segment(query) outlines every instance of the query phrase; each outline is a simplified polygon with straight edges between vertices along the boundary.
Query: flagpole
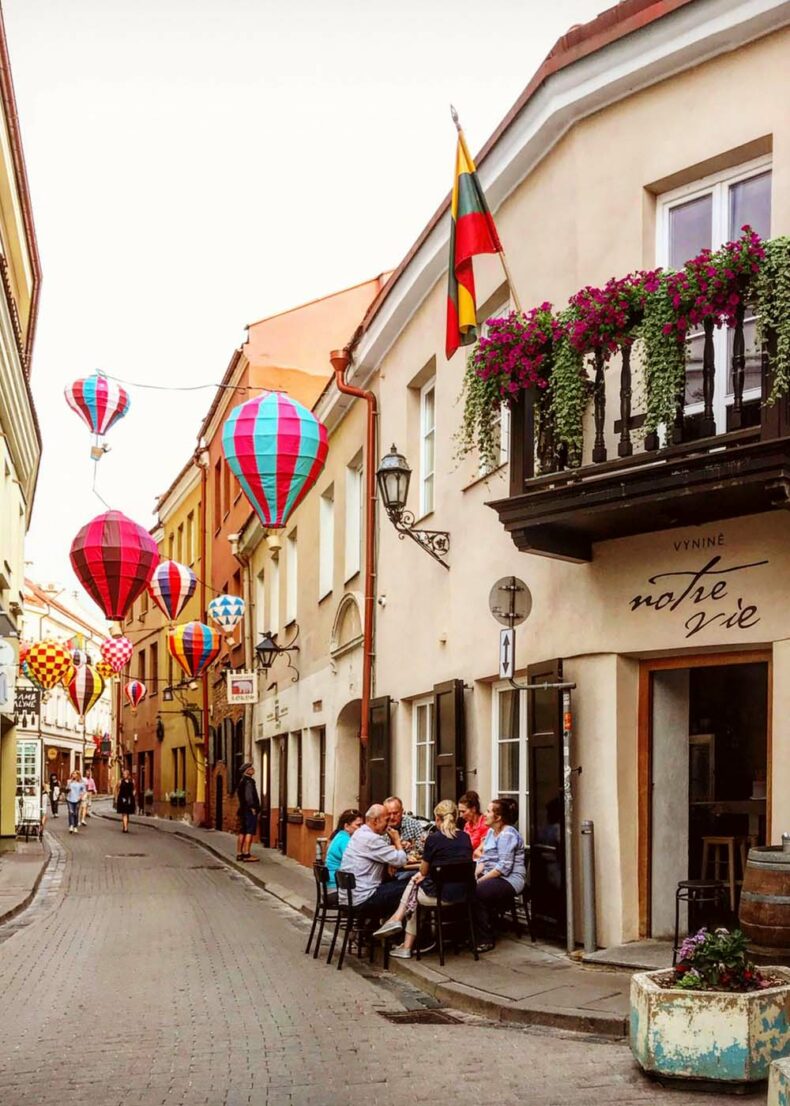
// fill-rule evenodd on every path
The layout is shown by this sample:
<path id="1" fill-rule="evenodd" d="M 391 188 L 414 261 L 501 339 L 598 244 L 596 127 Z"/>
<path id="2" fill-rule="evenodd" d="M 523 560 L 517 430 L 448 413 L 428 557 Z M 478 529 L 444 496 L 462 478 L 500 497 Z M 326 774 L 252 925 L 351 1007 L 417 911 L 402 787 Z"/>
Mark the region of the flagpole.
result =
<path id="1" fill-rule="evenodd" d="M 516 310 L 519 314 L 523 313 L 519 297 L 511 274 L 506 255 L 503 248 L 497 252 L 509 287 L 510 294 Z M 459 136 L 465 142 L 465 138 L 458 114 L 454 106 L 451 103 L 450 108 L 453 121 Z"/>

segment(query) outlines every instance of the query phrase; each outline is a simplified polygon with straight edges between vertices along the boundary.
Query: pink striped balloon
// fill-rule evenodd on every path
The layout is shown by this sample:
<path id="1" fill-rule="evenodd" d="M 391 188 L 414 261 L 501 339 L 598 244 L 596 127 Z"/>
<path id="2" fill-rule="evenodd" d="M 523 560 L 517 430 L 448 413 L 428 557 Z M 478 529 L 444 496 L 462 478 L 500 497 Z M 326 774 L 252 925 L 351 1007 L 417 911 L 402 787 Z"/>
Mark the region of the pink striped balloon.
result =
<path id="1" fill-rule="evenodd" d="M 196 589 L 197 579 L 195 574 L 189 567 L 172 560 L 163 561 L 156 567 L 148 587 L 150 596 L 171 622 L 174 622 Z"/>
<path id="2" fill-rule="evenodd" d="M 136 713 L 137 708 L 142 700 L 147 696 L 147 688 L 140 680 L 132 680 L 127 682 L 124 689 L 124 693 L 131 707 L 133 713 Z"/>
<path id="3" fill-rule="evenodd" d="M 80 416 L 94 434 L 101 436 L 107 433 L 112 426 L 128 412 L 130 402 L 128 394 L 122 386 L 97 373 L 86 378 L 76 380 L 65 388 L 66 403 Z"/>

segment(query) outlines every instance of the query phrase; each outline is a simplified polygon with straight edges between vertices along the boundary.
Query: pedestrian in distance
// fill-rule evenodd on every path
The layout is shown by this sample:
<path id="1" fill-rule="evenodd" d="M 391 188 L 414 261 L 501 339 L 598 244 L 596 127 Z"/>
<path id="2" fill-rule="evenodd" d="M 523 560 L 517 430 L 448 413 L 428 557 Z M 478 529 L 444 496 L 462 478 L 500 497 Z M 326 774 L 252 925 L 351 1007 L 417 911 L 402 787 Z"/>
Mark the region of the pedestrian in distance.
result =
<path id="1" fill-rule="evenodd" d="M 125 768 L 122 774 L 122 778 L 118 785 L 116 793 L 116 810 L 121 816 L 123 834 L 129 832 L 129 816 L 136 812 L 136 802 L 134 782 L 130 770 Z"/>
<path id="2" fill-rule="evenodd" d="M 76 770 L 71 774 L 66 790 L 66 799 L 68 808 L 69 828 L 70 833 L 78 833 L 79 812 L 83 794 L 85 791 L 85 785 L 80 771 Z"/>
<path id="3" fill-rule="evenodd" d="M 50 802 L 52 810 L 52 814 L 54 818 L 58 818 L 58 809 L 61 793 L 61 789 L 59 781 L 56 776 L 52 775 L 50 779 Z"/>
<path id="4" fill-rule="evenodd" d="M 46 784 L 42 781 L 41 792 L 41 813 L 39 837 L 43 839 L 43 833 L 46 825 L 47 817 L 47 789 Z"/>
<path id="5" fill-rule="evenodd" d="M 254 768 L 251 762 L 245 762 L 241 767 L 239 780 L 236 791 L 239 804 L 238 814 L 237 861 L 242 861 L 247 863 L 258 862 L 259 858 L 251 855 L 252 841 L 256 833 L 260 807 L 260 800 L 254 778 Z"/>
<path id="6" fill-rule="evenodd" d="M 95 781 L 92 775 L 92 771 L 90 768 L 85 771 L 84 782 L 86 786 L 86 791 L 82 801 L 80 812 L 80 823 L 83 827 L 87 825 L 86 819 L 91 816 L 90 812 L 93 798 L 97 790 Z"/>

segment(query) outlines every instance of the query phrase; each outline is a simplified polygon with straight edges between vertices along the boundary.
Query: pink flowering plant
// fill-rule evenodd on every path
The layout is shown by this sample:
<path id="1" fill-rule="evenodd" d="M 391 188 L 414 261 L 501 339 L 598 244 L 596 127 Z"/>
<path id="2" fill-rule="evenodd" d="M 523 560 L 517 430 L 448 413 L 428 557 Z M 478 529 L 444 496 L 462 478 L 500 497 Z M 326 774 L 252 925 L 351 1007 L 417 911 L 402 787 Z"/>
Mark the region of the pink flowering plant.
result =
<path id="1" fill-rule="evenodd" d="M 494 381 L 501 401 L 508 404 L 525 389 L 532 387 L 542 390 L 546 390 L 551 369 L 553 344 L 563 335 L 550 303 L 545 302 L 523 315 L 514 311 L 503 317 L 493 317 L 486 322 L 486 334 L 481 336 L 471 356 L 471 368 L 482 381 Z"/>
<path id="2" fill-rule="evenodd" d="M 744 934 L 739 930 L 730 931 L 721 927 L 712 932 L 703 927 L 696 933 L 687 937 L 680 947 L 672 985 L 681 989 L 726 992 L 749 992 L 767 987 L 772 984 L 747 957 L 747 943 Z"/>
<path id="3" fill-rule="evenodd" d="M 612 278 L 601 288 L 588 286 L 573 295 L 569 302 L 573 310 L 568 326 L 568 340 L 575 350 L 582 354 L 601 351 L 606 361 L 624 345 L 633 341 L 638 326 L 642 320 L 647 295 L 658 290 L 660 270 L 633 273 L 621 279 Z"/>

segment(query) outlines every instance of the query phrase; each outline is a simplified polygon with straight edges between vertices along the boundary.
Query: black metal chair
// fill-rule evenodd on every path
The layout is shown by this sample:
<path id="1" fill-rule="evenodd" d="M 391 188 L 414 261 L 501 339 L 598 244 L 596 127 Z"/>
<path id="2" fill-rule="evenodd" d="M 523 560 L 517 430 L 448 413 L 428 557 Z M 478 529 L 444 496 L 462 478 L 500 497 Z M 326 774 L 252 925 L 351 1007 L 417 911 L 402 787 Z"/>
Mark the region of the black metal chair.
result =
<path id="1" fill-rule="evenodd" d="M 444 927 L 458 921 L 457 916 L 461 909 L 465 910 L 469 937 L 475 960 L 479 960 L 473 910 L 476 882 L 474 861 L 459 862 L 431 865 L 430 874 L 436 888 L 436 905 L 427 905 L 417 901 L 416 917 L 417 929 L 419 933 L 422 912 L 434 913 L 440 966 L 444 966 Z M 448 884 L 461 885 L 464 891 L 463 899 L 451 902 L 443 901 L 443 890 Z M 422 958 L 418 941 L 416 951 L 418 960 Z"/>
<path id="2" fill-rule="evenodd" d="M 679 933 L 681 903 L 687 902 L 689 911 L 689 931 L 700 926 L 703 912 L 711 914 L 711 922 L 720 923 L 728 920 L 729 902 L 727 887 L 722 881 L 698 879 L 700 880 L 685 880 L 678 883 L 675 896 L 675 920 L 673 950 L 673 966 L 675 966 L 680 945 Z M 696 924 L 692 926 L 692 917 L 696 918 Z"/>
<path id="3" fill-rule="evenodd" d="M 318 957 L 320 949 L 325 922 L 335 922 L 338 909 L 338 899 L 337 892 L 329 889 L 329 872 L 325 864 L 317 861 L 313 866 L 316 891 L 316 898 L 311 930 L 304 953 L 309 955 L 317 927 L 318 929 L 313 956 L 314 960 Z"/>
<path id="4" fill-rule="evenodd" d="M 359 907 L 354 906 L 352 893 L 356 887 L 356 880 L 353 873 L 338 871 L 336 877 L 338 901 L 335 925 L 326 963 L 331 964 L 340 927 L 343 924 L 343 935 L 337 967 L 341 970 L 352 933 L 356 933 L 358 957 L 361 958 L 362 946 L 366 939 L 364 930 L 366 922 L 372 928 L 374 920 Z M 371 928 L 367 937 L 369 948 L 369 959 L 373 961 L 374 947 Z"/>
<path id="5" fill-rule="evenodd" d="M 535 937 L 533 929 L 531 905 L 532 901 L 531 886 L 531 858 L 529 846 L 525 850 L 526 880 L 524 888 L 520 894 L 514 894 L 511 904 L 499 913 L 500 918 L 510 915 L 515 936 L 520 939 L 522 932 L 522 923 L 519 914 L 519 906 L 523 912 L 526 926 L 531 942 L 535 943 Z"/>

